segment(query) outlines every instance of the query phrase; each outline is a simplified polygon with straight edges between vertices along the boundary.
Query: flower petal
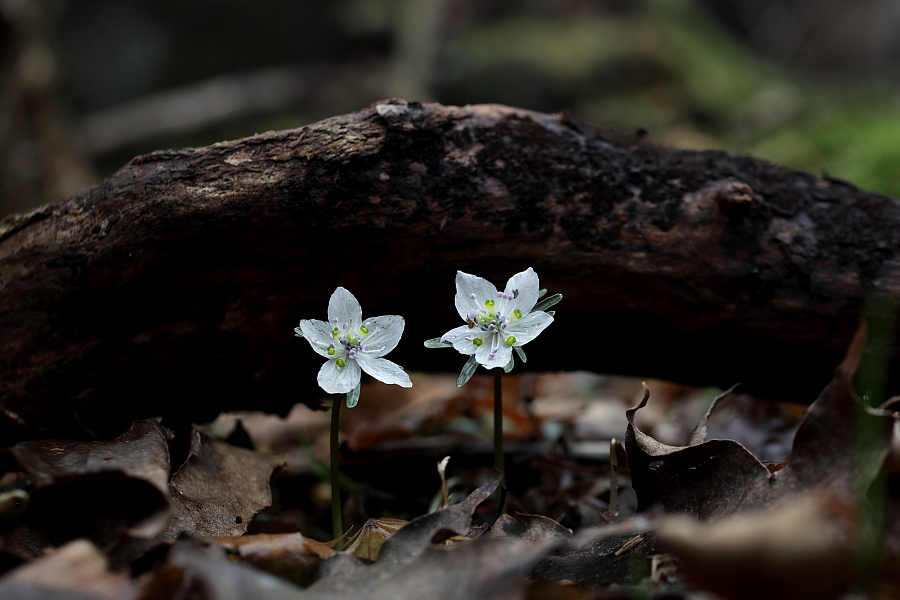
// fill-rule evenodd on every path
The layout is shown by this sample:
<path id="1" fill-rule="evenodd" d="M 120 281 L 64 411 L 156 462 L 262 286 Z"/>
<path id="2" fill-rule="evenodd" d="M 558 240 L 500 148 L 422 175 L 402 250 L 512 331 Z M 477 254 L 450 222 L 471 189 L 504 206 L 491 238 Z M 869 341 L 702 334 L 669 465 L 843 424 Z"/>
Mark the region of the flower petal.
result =
<path id="1" fill-rule="evenodd" d="M 331 335 L 332 327 L 327 322 L 316 320 L 301 320 L 299 325 L 304 337 L 318 354 L 327 358 L 334 358 L 327 353 L 328 346 L 334 341 Z"/>
<path id="2" fill-rule="evenodd" d="M 464 321 L 469 314 L 485 309 L 485 301 L 490 300 L 496 300 L 498 291 L 495 286 L 483 278 L 458 271 L 456 277 L 457 292 L 455 298 L 455 303 L 458 313 Z M 475 296 L 474 300 L 471 295 Z"/>
<path id="3" fill-rule="evenodd" d="M 490 338 L 483 344 L 477 348 L 475 356 L 477 361 L 487 369 L 502 368 L 506 366 L 510 359 L 512 352 L 511 346 L 505 344 L 501 339 L 499 335 L 492 334 Z M 494 348 L 493 357 L 491 357 L 491 353 Z"/>
<path id="4" fill-rule="evenodd" d="M 395 348 L 399 342 L 404 329 L 405 323 L 403 317 L 395 315 L 389 315 L 367 319 L 362 323 L 370 332 L 361 338 L 361 342 L 369 348 L 368 355 L 375 357 L 383 356 Z"/>
<path id="5" fill-rule="evenodd" d="M 403 387 L 411 387 L 412 383 L 409 378 L 408 374 L 397 364 L 387 359 L 361 355 L 358 359 L 359 364 L 365 372 L 374 378 L 384 383 L 393 384 Z"/>
<path id="6" fill-rule="evenodd" d="M 446 333 L 441 337 L 441 341 L 447 341 L 451 343 L 456 350 L 462 354 L 471 355 L 475 354 L 477 348 L 471 339 L 478 338 L 484 342 L 489 340 L 490 332 L 481 331 L 481 328 L 469 328 L 468 325 L 462 325 Z"/>
<path id="7" fill-rule="evenodd" d="M 553 322 L 554 318 L 547 313 L 540 311 L 527 314 L 523 318 L 509 324 L 505 330 L 505 334 L 515 336 L 516 340 L 513 346 L 521 346 L 537 337 L 546 327 Z"/>
<path id="8" fill-rule="evenodd" d="M 354 389 L 360 381 L 361 376 L 360 367 L 355 360 L 345 359 L 345 363 L 343 367 L 337 366 L 337 360 L 333 359 L 326 362 L 320 369 L 318 376 L 318 383 L 323 390 L 328 393 L 347 393 Z"/>
<path id="9" fill-rule="evenodd" d="M 362 321 L 361 314 L 362 314 L 360 305 L 355 296 L 343 287 L 338 287 L 332 295 L 329 301 L 328 310 L 328 318 L 331 323 L 342 329 L 345 324 L 354 329 L 359 327 Z"/>
<path id="10" fill-rule="evenodd" d="M 503 300 L 500 304 L 500 311 L 508 317 L 512 316 L 514 310 L 520 310 L 523 315 L 531 311 L 538 299 L 539 289 L 539 279 L 537 275 L 530 266 L 527 270 L 516 274 L 509 279 L 504 290 L 507 293 L 515 293 L 516 297 L 511 300 Z"/>

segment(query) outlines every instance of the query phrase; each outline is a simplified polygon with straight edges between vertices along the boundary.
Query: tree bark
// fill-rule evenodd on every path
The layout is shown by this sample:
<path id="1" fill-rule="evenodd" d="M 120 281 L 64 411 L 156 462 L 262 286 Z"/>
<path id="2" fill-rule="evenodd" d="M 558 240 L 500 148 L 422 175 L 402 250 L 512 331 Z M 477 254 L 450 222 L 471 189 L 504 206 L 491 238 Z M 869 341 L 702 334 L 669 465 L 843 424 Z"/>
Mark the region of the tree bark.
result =
<path id="1" fill-rule="evenodd" d="M 633 374 L 721 386 L 743 381 L 743 389 L 765 397 L 810 402 L 829 379 L 856 327 L 866 293 L 874 288 L 897 292 L 900 201 L 737 154 L 677 150 L 579 124 L 567 118 L 494 105 L 451 107 L 394 100 L 294 130 L 268 133 L 202 148 L 159 151 L 133 160 L 116 174 L 73 197 L 0 222 L 0 414 L 7 434 L 68 430 L 75 422 L 99 435 L 128 419 L 160 415 L 203 421 L 226 409 L 280 410 L 324 396 L 314 383 L 321 360 L 292 330 L 301 318 L 325 319 L 327 300 L 336 286 L 345 286 L 359 298 L 365 315 L 402 314 L 408 323 L 402 342 L 389 357 L 411 370 L 457 371 L 466 359 L 452 350 L 424 350 L 422 342 L 461 324 L 453 305 L 455 270 L 481 275 L 501 286 L 513 274 L 532 265 L 549 291 L 565 294 L 554 324 L 526 348 L 529 369 Z M 895 350 L 890 372 L 900 368 Z"/>

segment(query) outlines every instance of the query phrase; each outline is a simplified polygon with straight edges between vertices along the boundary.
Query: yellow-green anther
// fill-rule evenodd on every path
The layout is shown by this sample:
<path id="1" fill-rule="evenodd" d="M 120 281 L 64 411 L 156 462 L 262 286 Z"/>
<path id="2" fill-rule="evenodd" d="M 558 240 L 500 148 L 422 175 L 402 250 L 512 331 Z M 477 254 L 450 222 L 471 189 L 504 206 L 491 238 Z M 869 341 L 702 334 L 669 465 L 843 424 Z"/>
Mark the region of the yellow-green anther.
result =
<path id="1" fill-rule="evenodd" d="M 489 308 L 490 308 L 494 307 L 495 303 L 494 300 L 490 299 L 489 299 L 485 301 L 485 306 Z"/>
<path id="2" fill-rule="evenodd" d="M 338 358 L 336 361 L 338 367 L 344 367 L 346 363 L 344 359 L 342 358 Z"/>
<path id="3" fill-rule="evenodd" d="M 338 335 L 339 331 L 339 330 L 336 326 L 332 331 L 332 336 L 335 337 Z"/>
<path id="4" fill-rule="evenodd" d="M 361 335 L 365 335 L 369 333 L 368 327 L 362 326 L 361 325 L 360 330 Z"/>
<path id="5" fill-rule="evenodd" d="M 334 355 L 336 352 L 337 351 L 333 348 L 329 347 L 327 350 L 328 355 Z"/>
<path id="6" fill-rule="evenodd" d="M 513 312 L 513 316 L 514 316 L 513 320 L 518 320 L 522 318 L 522 313 L 519 309 L 515 309 Z"/>
<path id="7" fill-rule="evenodd" d="M 478 347 L 482 345 L 483 344 L 483 340 L 479 338 L 474 338 L 472 341 L 474 345 L 474 346 Z"/>
<path id="8" fill-rule="evenodd" d="M 516 343 L 516 339 L 515 336 L 509 336 L 505 341 L 506 344 L 510 346 Z"/>

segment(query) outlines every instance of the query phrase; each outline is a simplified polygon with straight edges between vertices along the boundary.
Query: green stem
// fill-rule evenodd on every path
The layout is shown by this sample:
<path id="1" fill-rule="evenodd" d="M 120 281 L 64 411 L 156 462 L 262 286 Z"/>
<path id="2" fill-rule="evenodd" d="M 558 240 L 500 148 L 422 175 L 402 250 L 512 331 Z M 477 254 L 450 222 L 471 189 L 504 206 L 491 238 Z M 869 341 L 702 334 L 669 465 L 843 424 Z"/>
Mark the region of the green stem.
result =
<path id="1" fill-rule="evenodd" d="M 502 398 L 502 369 L 497 369 L 495 373 L 494 388 L 494 456 L 495 468 L 504 473 L 502 480 L 498 489 L 498 503 L 500 496 L 500 489 L 506 486 L 506 480 L 504 460 L 503 441 L 503 421 Z"/>
<path id="2" fill-rule="evenodd" d="M 345 401 L 345 397 L 339 397 L 334 400 L 332 407 L 330 441 L 330 466 L 331 484 L 332 516 L 333 534 L 335 540 L 343 534 L 340 488 L 339 455 L 339 428 L 340 408 L 341 404 Z"/>

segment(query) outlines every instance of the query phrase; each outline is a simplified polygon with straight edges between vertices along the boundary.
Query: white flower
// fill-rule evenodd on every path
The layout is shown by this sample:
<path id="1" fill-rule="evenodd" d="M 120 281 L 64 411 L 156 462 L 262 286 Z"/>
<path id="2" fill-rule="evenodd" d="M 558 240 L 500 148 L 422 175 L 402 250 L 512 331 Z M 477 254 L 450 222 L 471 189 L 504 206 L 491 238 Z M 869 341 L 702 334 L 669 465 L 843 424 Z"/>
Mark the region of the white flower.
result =
<path id="1" fill-rule="evenodd" d="M 318 373 L 318 384 L 326 393 L 347 393 L 355 390 L 360 382 L 361 370 L 382 382 L 410 388 L 412 384 L 406 372 L 398 365 L 382 357 L 396 347 L 401 337 L 405 323 L 403 317 L 391 315 L 362 320 L 360 304 L 350 292 L 342 287 L 338 287 L 329 299 L 328 314 L 329 322 L 314 320 L 302 320 L 298 329 L 317 353 L 328 359 Z"/>
<path id="2" fill-rule="evenodd" d="M 522 346 L 537 337 L 554 319 L 551 315 L 540 310 L 533 311 L 539 295 L 539 279 L 534 270 L 530 268 L 510 278 L 503 292 L 498 292 L 494 285 L 482 278 L 458 271 L 456 278 L 457 292 L 455 298 L 456 309 L 466 324 L 449 331 L 441 337 L 441 342 L 449 342 L 460 353 L 475 356 L 476 361 L 487 369 L 506 366 L 511 361 L 513 348 Z"/>

